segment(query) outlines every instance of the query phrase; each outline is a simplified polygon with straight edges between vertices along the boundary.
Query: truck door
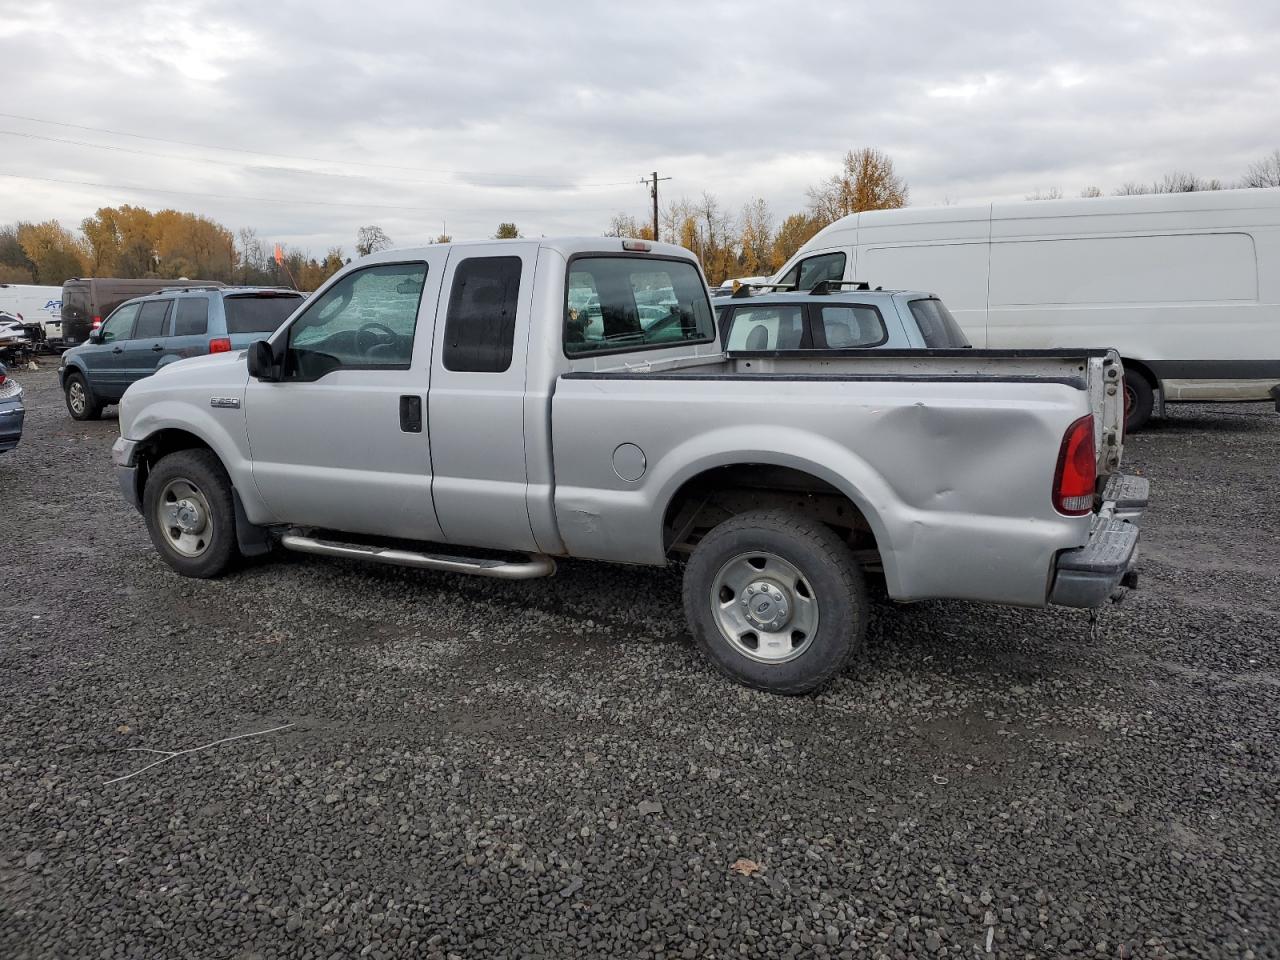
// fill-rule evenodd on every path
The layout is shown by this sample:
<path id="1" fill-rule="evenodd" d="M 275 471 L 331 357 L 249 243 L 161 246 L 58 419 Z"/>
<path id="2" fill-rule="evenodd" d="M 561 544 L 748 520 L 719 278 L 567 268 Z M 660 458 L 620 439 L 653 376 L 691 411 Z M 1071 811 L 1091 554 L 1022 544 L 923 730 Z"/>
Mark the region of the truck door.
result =
<path id="1" fill-rule="evenodd" d="M 433 497 L 441 526 L 448 541 L 471 546 L 537 550 L 527 513 L 524 420 L 525 378 L 537 244 L 515 242 L 474 249 L 455 248 L 445 277 L 432 368 L 430 422 L 435 469 Z"/>
<path id="2" fill-rule="evenodd" d="M 410 260 L 374 263 L 344 272 L 312 298 L 308 306 L 272 338 L 278 355 L 284 356 L 280 382 L 247 381 L 245 412 L 254 481 L 262 498 L 279 521 L 299 526 L 427 541 L 442 540 L 431 496 L 432 459 L 427 410 L 433 327 L 447 247 Z"/>

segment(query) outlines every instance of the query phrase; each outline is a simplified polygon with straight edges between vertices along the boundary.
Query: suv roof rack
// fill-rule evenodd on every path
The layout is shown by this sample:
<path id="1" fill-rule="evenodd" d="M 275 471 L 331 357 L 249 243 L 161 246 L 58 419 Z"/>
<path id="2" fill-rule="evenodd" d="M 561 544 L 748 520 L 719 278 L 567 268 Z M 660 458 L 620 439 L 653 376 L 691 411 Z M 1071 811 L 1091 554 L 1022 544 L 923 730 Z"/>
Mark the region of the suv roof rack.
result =
<path id="1" fill-rule="evenodd" d="M 849 286 L 856 290 L 871 291 L 870 282 L 853 280 L 832 280 L 824 279 L 819 281 L 808 291 L 812 295 L 828 295 L 833 288 L 837 290 L 842 287 Z M 883 288 L 875 288 L 878 290 Z"/>
<path id="2" fill-rule="evenodd" d="M 195 285 L 176 285 L 178 286 L 165 287 L 148 294 L 143 294 L 143 296 L 153 296 L 163 294 L 181 292 L 210 292 L 225 289 L 224 286 Z"/>
<path id="3" fill-rule="evenodd" d="M 751 296 L 753 290 L 775 289 L 784 290 L 795 290 L 795 284 L 742 283 L 736 287 L 731 295 L 732 298 L 743 298 Z"/>

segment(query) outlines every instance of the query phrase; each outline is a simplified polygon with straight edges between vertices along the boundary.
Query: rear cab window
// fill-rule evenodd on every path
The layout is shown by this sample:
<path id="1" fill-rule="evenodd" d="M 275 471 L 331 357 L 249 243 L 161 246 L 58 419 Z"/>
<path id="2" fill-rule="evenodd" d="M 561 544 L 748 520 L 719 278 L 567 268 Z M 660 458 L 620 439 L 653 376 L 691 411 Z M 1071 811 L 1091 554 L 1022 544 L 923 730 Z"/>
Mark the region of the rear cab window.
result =
<path id="1" fill-rule="evenodd" d="M 712 342 L 716 339 L 716 325 L 706 286 L 695 265 L 691 261 L 647 256 L 589 255 L 572 258 L 569 265 L 566 292 L 563 350 L 568 358 Z"/>
<path id="2" fill-rule="evenodd" d="M 296 295 L 267 293 L 224 296 L 223 304 L 228 335 L 274 332 L 300 305 L 304 298 Z"/>
<path id="3" fill-rule="evenodd" d="M 799 349 L 804 346 L 803 308 L 798 304 L 743 306 L 735 309 L 730 320 L 726 340 L 726 349 L 733 351 L 766 351 Z"/>
<path id="4" fill-rule="evenodd" d="M 868 305 L 823 305 L 817 308 L 821 335 L 828 349 L 854 349 L 878 346 L 886 342 L 888 338 L 887 330 L 878 308 Z"/>
<path id="5" fill-rule="evenodd" d="M 937 349 L 970 347 L 971 344 L 947 307 L 937 298 L 911 300 L 909 306 L 926 347 Z"/>

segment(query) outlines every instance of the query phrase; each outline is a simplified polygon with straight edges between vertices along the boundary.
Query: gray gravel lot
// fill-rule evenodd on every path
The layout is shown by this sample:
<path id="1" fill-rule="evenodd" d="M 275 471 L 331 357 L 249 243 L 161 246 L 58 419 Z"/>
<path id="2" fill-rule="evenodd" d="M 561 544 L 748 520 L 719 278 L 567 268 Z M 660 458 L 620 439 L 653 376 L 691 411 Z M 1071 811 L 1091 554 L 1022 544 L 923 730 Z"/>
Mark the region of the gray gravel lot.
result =
<path id="1" fill-rule="evenodd" d="M 141 521 L 117 496 L 108 455 L 118 424 L 71 422 L 51 370 L 19 373 L 30 403 L 24 444 L 0 459 L 0 710 L 0 957 L 710 957 L 1280 957 L 1280 418 L 1269 405 L 1186 406 L 1130 442 L 1128 467 L 1152 478 L 1155 500 L 1144 524 L 1143 589 L 1104 615 L 1102 637 L 1091 641 L 1084 613 L 930 602 L 897 609 L 880 600 L 867 659 L 818 697 L 784 700 L 722 681 L 697 656 L 681 622 L 678 572 L 566 563 L 553 581 L 503 583 L 281 555 L 215 583 L 180 580 L 154 555 Z M 126 781 L 103 785 L 171 752 L 285 724 L 288 728 L 177 757 Z"/>

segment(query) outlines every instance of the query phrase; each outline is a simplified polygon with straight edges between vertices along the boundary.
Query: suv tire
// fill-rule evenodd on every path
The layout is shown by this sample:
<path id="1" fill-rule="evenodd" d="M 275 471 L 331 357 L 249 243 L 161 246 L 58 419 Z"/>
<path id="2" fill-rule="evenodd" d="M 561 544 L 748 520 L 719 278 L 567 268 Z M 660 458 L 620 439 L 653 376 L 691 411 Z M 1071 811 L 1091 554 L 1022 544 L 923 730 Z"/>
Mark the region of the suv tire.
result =
<path id="1" fill-rule="evenodd" d="M 828 527 L 799 513 L 785 510 L 759 510 L 740 514 L 714 528 L 696 547 L 685 570 L 683 593 L 686 616 L 698 646 L 720 673 L 748 686 L 777 694 L 796 695 L 814 691 L 832 680 L 865 645 L 868 603 L 863 573 L 845 543 Z"/>
<path id="2" fill-rule="evenodd" d="M 72 418 L 78 421 L 99 420 L 105 404 L 94 397 L 83 376 L 78 372 L 73 372 L 66 375 L 64 394 L 67 408 Z"/>
<path id="3" fill-rule="evenodd" d="M 149 472 L 143 495 L 143 514 L 151 540 L 165 562 L 181 575 L 196 578 L 212 578 L 221 575 L 239 558 L 231 482 L 223 466 L 214 453 L 206 449 L 187 449 L 162 457 Z"/>

